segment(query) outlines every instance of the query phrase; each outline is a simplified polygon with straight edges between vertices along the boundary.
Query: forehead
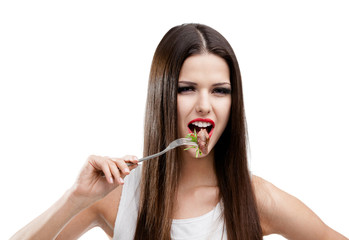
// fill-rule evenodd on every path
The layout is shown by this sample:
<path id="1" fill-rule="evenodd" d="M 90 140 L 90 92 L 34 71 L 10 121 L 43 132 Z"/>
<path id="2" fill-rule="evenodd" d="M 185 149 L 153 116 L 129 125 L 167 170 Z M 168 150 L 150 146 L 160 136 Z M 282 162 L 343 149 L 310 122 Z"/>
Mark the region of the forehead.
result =
<path id="1" fill-rule="evenodd" d="M 230 74 L 228 65 L 224 59 L 216 55 L 212 54 L 201 54 L 199 55 L 194 55 L 187 58 L 184 62 L 180 71 L 179 80 L 183 79 L 184 80 L 194 81 L 197 80 L 204 80 L 204 79 L 217 81 L 224 82 L 230 82 L 229 78 Z"/>

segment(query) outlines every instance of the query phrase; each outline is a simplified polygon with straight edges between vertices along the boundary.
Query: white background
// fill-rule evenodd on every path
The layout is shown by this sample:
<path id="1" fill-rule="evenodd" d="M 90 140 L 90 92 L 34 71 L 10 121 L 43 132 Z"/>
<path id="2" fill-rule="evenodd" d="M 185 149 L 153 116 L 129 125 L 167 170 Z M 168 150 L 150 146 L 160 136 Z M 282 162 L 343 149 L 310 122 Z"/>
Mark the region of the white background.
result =
<path id="1" fill-rule="evenodd" d="M 176 1 L 172 3 L 145 1 L 0 1 L 0 144 L 1 172 L 0 239 L 6 239 L 56 201 L 73 183 L 87 156 L 91 154 L 122 156 L 126 154 L 142 155 L 142 147 L 144 112 L 148 75 L 153 53 L 162 36 L 172 27 L 181 23 L 196 22 L 207 24 L 222 33 L 233 46 L 241 67 L 250 143 L 251 165 L 253 172 L 300 199 L 319 215 L 324 222 L 344 235 L 349 236 L 348 213 L 349 153 L 348 149 L 349 123 L 348 105 L 349 19 L 347 1 L 228 1 Z M 80 239 L 108 239 L 100 229 L 94 229 Z M 284 239 L 278 236 L 271 236 L 264 239 Z"/>

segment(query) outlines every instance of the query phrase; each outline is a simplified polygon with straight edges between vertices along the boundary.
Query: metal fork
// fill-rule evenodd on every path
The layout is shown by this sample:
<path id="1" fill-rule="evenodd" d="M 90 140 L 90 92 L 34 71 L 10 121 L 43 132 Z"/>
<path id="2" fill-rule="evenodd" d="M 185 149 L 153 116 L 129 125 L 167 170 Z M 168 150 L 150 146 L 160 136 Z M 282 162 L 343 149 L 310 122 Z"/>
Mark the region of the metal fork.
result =
<path id="1" fill-rule="evenodd" d="M 142 158 L 138 160 L 138 163 L 157 157 L 169 151 L 170 150 L 180 146 L 186 145 L 197 146 L 197 143 L 192 141 L 190 138 L 180 138 L 173 141 L 162 151 L 158 153 Z M 128 166 L 133 165 L 133 163 L 127 163 Z"/>

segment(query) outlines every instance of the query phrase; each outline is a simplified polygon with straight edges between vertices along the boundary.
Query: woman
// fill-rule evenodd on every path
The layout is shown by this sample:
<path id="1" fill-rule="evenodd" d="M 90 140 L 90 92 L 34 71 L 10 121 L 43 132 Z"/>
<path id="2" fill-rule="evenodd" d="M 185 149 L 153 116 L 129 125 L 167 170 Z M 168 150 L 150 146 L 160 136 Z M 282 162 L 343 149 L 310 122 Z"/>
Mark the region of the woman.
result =
<path id="1" fill-rule="evenodd" d="M 280 234 L 290 239 L 347 239 L 325 225 L 314 213 L 301 202 L 262 179 L 251 175 L 248 170 L 246 152 L 246 130 L 241 80 L 239 66 L 233 51 L 228 42 L 216 31 L 206 26 L 197 24 L 187 24 L 172 28 L 164 37 L 155 52 L 150 73 L 145 121 L 144 156 L 162 151 L 172 140 L 183 137 L 197 130 L 205 129 L 209 136 L 207 153 L 200 155 L 197 159 L 195 149 L 184 151 L 182 147 L 138 166 L 136 157 L 132 156 L 117 158 L 94 156 L 89 157 L 74 185 L 48 210 L 17 233 L 12 239 L 74 239 L 93 227 L 100 226 L 111 238 L 120 239 L 262 239 L 262 236 L 274 233 Z M 130 167 L 125 163 L 134 163 Z"/>

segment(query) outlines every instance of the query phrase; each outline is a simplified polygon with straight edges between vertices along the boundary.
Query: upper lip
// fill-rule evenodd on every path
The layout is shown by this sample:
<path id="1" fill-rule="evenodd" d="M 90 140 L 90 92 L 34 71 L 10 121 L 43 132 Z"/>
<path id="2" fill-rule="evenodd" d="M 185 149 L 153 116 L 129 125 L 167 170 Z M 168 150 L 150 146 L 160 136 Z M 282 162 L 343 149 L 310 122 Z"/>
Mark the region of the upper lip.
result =
<path id="1" fill-rule="evenodd" d="M 194 122 L 207 122 L 212 124 L 212 127 L 215 127 L 215 124 L 213 120 L 206 118 L 205 119 L 201 118 L 197 118 L 192 120 L 188 123 L 188 127 L 189 125 L 190 124 Z"/>
<path id="2" fill-rule="evenodd" d="M 192 130 L 189 128 L 190 124 L 194 123 L 195 122 L 206 122 L 211 124 L 211 126 L 209 127 L 209 131 L 208 133 L 210 138 L 213 133 L 213 130 L 215 126 L 215 125 L 214 121 L 208 118 L 197 118 L 192 120 L 188 123 L 188 125 L 187 126 L 190 133 L 192 133 Z"/>

